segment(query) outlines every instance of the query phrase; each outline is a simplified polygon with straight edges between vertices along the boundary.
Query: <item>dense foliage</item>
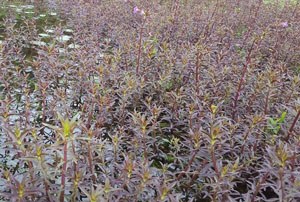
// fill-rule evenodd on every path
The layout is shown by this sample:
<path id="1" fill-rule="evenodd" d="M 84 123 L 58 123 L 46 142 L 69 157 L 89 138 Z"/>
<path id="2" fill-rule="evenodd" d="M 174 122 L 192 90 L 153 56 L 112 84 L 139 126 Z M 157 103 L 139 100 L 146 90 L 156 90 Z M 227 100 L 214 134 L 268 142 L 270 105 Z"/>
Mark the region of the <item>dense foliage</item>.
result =
<path id="1" fill-rule="evenodd" d="M 0 153 L 1 195 L 3 200 L 20 201 L 222 201 L 300 201 L 300 95 L 300 2 L 280 0 L 148 0 L 50 0 L 37 2 L 29 8 L 52 11 L 42 16 L 53 16 L 42 26 L 36 10 L 24 16 L 17 12 L 20 7 L 5 1 L 1 3 L 2 8 L 7 8 L 5 15 L 1 15 L 0 56 Z"/>

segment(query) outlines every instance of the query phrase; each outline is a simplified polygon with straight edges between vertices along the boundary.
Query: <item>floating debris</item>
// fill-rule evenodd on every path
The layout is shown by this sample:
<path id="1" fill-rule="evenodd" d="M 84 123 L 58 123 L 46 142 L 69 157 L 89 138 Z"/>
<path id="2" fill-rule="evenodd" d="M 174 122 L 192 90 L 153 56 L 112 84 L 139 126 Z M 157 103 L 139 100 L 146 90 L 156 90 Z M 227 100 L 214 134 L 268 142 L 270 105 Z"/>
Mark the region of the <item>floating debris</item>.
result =
<path id="1" fill-rule="evenodd" d="M 31 41 L 31 44 L 39 46 L 46 46 L 47 44 L 45 42 L 41 41 Z"/>
<path id="2" fill-rule="evenodd" d="M 68 33 L 73 33 L 73 30 L 71 29 L 65 29 L 64 31 Z"/>
<path id="3" fill-rule="evenodd" d="M 69 50 L 70 49 L 73 49 L 80 48 L 80 46 L 76 44 L 72 44 L 68 45 Z"/>
<path id="4" fill-rule="evenodd" d="M 69 41 L 72 37 L 67 35 L 62 35 L 64 36 L 56 37 L 56 39 L 60 42 L 65 42 Z"/>
<path id="5" fill-rule="evenodd" d="M 54 30 L 52 29 L 47 29 L 46 32 L 49 33 L 54 33 Z"/>
<path id="6" fill-rule="evenodd" d="M 34 5 L 24 5 L 20 6 L 20 8 L 29 9 L 34 9 Z"/>
<path id="7" fill-rule="evenodd" d="M 30 11 L 26 11 L 23 13 L 28 14 L 34 14 L 36 12 Z"/>
<path id="8" fill-rule="evenodd" d="M 50 35 L 45 33 L 40 33 L 39 36 L 44 37 L 50 37 Z"/>

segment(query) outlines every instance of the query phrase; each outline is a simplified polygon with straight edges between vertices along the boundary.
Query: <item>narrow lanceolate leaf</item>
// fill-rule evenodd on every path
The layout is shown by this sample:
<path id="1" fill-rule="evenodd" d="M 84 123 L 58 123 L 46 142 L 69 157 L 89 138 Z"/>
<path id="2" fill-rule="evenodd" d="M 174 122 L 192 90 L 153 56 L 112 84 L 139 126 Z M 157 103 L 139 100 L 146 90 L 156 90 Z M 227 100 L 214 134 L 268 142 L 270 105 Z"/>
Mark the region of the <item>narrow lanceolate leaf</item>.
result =
<path id="1" fill-rule="evenodd" d="M 51 129 L 52 129 L 57 132 L 61 132 L 61 128 L 60 128 L 56 126 L 50 125 L 52 124 L 43 123 L 43 125 Z"/>

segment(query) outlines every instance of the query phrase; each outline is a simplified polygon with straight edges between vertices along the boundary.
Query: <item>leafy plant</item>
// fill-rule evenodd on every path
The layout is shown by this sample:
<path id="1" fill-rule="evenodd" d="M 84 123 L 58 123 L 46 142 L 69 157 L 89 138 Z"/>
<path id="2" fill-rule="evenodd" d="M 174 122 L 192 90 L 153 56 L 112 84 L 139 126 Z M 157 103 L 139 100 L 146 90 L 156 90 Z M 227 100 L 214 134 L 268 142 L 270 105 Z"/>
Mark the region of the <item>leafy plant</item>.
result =
<path id="1" fill-rule="evenodd" d="M 272 126 L 267 129 L 270 130 L 271 130 L 273 134 L 277 135 L 281 128 L 280 124 L 284 123 L 284 120 L 286 116 L 286 112 L 284 111 L 283 111 L 280 118 L 279 118 L 275 120 L 271 118 L 269 118 L 269 122 Z"/>
<path id="2" fill-rule="evenodd" d="M 254 201 L 299 201 L 300 161 L 299 151 L 300 85 L 298 66 L 300 54 L 299 2 L 295 1 L 235 0 L 155 0 L 151 1 L 133 0 L 79 0 L 10 1 L 0 1 L 0 196 L 3 201 L 133 201 Z"/>

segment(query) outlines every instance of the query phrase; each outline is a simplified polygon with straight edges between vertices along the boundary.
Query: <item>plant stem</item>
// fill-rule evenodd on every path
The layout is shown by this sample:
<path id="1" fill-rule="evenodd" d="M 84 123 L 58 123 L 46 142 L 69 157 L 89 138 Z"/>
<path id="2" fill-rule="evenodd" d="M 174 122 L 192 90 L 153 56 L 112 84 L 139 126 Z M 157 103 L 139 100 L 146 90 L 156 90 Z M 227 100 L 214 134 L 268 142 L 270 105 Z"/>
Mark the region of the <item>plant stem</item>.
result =
<path id="1" fill-rule="evenodd" d="M 176 181 L 178 181 L 182 178 L 184 173 L 186 173 L 189 168 L 192 164 L 194 160 L 194 157 L 195 159 L 197 152 L 198 154 L 199 149 L 195 149 L 194 152 L 194 153 L 187 166 L 185 167 L 183 172 L 177 177 Z"/>
<path id="2" fill-rule="evenodd" d="M 95 185 L 96 183 L 96 179 L 93 171 L 93 167 L 92 154 L 90 144 L 90 139 L 88 142 L 88 153 L 89 157 L 88 155 L 89 164 L 91 175 L 92 180 Z"/>
<path id="3" fill-rule="evenodd" d="M 264 115 L 268 114 L 267 113 L 269 98 L 269 96 L 271 88 L 269 86 L 267 93 L 266 98 L 264 111 Z"/>
<path id="4" fill-rule="evenodd" d="M 251 54 L 256 40 L 254 40 L 249 51 L 246 61 L 246 65 L 245 63 L 242 74 L 240 80 L 238 87 L 238 89 L 235 96 L 233 110 L 232 116 L 232 120 L 236 119 L 235 118 L 237 104 L 239 97 L 240 93 L 244 80 L 245 75 L 249 66 L 251 62 Z"/>
<path id="5" fill-rule="evenodd" d="M 289 130 L 288 137 L 287 135 L 286 141 L 288 141 L 290 137 L 290 136 L 292 133 L 296 124 L 296 123 L 300 116 L 300 109 L 299 109 L 297 114 Z"/>
<path id="6" fill-rule="evenodd" d="M 285 196 L 284 189 L 284 184 L 283 180 L 284 174 L 283 167 L 281 167 L 280 170 L 279 174 L 280 184 L 281 197 L 281 201 L 284 201 Z"/>
<path id="7" fill-rule="evenodd" d="M 141 52 L 142 42 L 143 34 L 144 26 L 146 22 L 146 17 L 144 17 L 142 25 L 140 30 L 139 37 L 138 52 L 137 64 L 136 69 L 136 74 L 140 73 L 139 72 L 140 66 Z"/>
<path id="8" fill-rule="evenodd" d="M 264 182 L 266 181 L 269 175 L 269 172 L 267 172 L 263 177 L 261 181 L 260 181 L 256 187 L 255 191 L 252 197 L 251 202 L 255 202 L 255 199 L 259 191 L 259 190 Z"/>
<path id="9" fill-rule="evenodd" d="M 195 75 L 196 85 L 196 93 L 198 97 L 199 94 L 199 71 L 200 61 L 199 61 L 201 57 L 199 53 L 199 51 L 196 56 L 196 71 Z"/>
<path id="10" fill-rule="evenodd" d="M 145 164 L 147 159 L 148 159 L 147 155 L 147 151 L 146 138 L 144 132 L 143 135 L 143 140 L 144 154 L 144 160 L 145 158 L 144 163 Z"/>
<path id="11" fill-rule="evenodd" d="M 66 171 L 67 165 L 67 145 L 68 141 L 67 138 L 65 138 L 64 143 L 64 161 L 62 169 L 61 186 L 62 189 L 60 195 L 60 202 L 64 202 L 65 186 Z"/>

